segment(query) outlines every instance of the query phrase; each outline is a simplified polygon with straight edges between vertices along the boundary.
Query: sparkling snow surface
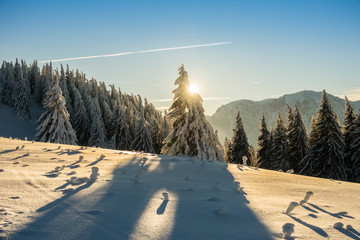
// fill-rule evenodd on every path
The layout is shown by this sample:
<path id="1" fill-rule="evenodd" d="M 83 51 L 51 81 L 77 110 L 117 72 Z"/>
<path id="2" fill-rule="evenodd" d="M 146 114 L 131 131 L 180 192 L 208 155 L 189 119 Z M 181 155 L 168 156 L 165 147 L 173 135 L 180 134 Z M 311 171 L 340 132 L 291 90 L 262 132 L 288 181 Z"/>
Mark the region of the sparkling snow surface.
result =
<path id="1" fill-rule="evenodd" d="M 85 147 L 14 140 L 0 138 L 0 238 L 19 239 L 279 239 L 286 235 L 288 239 L 360 239 L 360 185 L 358 184 L 302 176 L 234 165 L 182 157 L 163 156 Z M 290 203 L 302 201 L 308 191 L 313 192 L 308 201 L 294 208 L 288 216 L 285 213 Z M 100 175 L 94 183 L 85 181 L 90 177 L 93 167 L 98 167 Z"/>

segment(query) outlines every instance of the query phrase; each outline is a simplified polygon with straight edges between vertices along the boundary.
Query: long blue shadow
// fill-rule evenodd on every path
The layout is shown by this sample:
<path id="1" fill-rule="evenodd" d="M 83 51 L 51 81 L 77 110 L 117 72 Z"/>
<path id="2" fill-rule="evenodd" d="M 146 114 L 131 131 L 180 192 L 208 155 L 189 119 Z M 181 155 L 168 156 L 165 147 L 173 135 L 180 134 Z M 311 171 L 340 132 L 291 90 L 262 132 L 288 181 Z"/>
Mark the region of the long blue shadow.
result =
<path id="1" fill-rule="evenodd" d="M 220 163 L 206 162 L 190 159 L 165 156 L 161 156 L 161 159 L 151 160 L 152 164 L 158 160 L 156 169 L 148 170 L 149 163 L 138 157 L 131 159 L 127 165 L 115 169 L 113 173 L 113 179 L 102 189 L 92 192 L 92 196 L 78 198 L 77 193 L 92 186 L 84 185 L 58 199 L 38 209 L 42 216 L 37 219 L 23 230 L 14 235 L 11 239 L 77 239 L 129 239 L 139 219 L 144 212 L 150 200 L 161 190 L 170 192 L 172 196 L 177 196 L 177 206 L 173 229 L 168 239 L 255 239 L 273 239 L 271 234 L 268 230 L 257 218 L 247 205 L 248 202 L 243 191 L 233 191 L 234 179 L 230 172 L 222 168 Z M 167 206 L 171 199 L 165 199 L 159 207 L 153 209 L 155 215 L 167 216 Z M 221 180 L 221 187 L 216 190 L 212 188 Z M 223 213 L 216 211 L 223 206 L 228 210 Z M 59 190 L 65 187 L 60 185 Z M 202 170 L 203 174 L 199 174 Z"/>

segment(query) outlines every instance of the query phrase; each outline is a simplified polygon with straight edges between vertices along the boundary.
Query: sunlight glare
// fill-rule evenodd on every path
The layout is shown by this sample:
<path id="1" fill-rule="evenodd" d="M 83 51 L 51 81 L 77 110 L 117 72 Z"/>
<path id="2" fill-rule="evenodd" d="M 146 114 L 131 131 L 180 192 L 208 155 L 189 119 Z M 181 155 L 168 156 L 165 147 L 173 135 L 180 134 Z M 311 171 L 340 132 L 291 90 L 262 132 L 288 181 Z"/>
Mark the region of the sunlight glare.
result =
<path id="1" fill-rule="evenodd" d="M 191 84 L 189 87 L 190 94 L 191 93 L 198 93 L 198 88 L 196 84 Z"/>

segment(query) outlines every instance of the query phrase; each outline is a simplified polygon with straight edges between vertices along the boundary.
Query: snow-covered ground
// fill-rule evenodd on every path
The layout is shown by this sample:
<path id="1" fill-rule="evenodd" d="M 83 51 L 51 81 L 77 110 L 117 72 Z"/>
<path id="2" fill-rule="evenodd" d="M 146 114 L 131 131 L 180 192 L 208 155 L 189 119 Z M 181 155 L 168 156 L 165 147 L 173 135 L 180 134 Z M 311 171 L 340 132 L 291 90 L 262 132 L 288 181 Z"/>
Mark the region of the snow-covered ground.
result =
<path id="1" fill-rule="evenodd" d="M 197 160 L 193 158 L 162 156 L 103 149 L 15 140 L 0 138 L 0 238 L 21 239 L 275 239 L 282 238 L 283 226 L 289 230 L 294 223 L 293 237 L 297 239 L 360 239 L 360 184 L 350 183 L 302 176 L 234 165 L 215 162 Z M 308 202 L 295 208 L 289 215 L 284 214 L 292 201 L 300 202 L 308 191 L 314 192 Z M 99 175 L 96 182 L 85 182 L 90 176 L 94 167 L 99 169 Z M 332 226 L 340 221 L 344 226 L 338 230 Z M 352 229 L 348 230 L 346 225 L 352 225 Z"/>

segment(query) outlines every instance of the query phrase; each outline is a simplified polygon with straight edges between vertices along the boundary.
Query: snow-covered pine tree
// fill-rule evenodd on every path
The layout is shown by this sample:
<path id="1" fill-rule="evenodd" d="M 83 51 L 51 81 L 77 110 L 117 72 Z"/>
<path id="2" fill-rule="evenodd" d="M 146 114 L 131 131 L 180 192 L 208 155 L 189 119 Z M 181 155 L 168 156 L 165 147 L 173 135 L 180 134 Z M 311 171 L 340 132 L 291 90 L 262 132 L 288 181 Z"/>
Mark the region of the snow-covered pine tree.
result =
<path id="1" fill-rule="evenodd" d="M 44 97 L 44 112 L 41 116 L 38 121 L 39 125 L 37 129 L 36 139 L 37 141 L 46 142 L 66 144 L 76 145 L 76 136 L 75 132 L 72 127 L 69 120 L 69 115 L 66 108 L 66 103 L 59 86 L 59 80 L 55 76 L 52 83 L 49 89 L 46 93 Z"/>
<path id="2" fill-rule="evenodd" d="M 270 129 L 269 140 L 269 149 L 268 149 L 266 165 L 266 166 L 268 166 L 263 168 L 271 169 L 271 163 L 274 162 L 274 158 L 275 154 L 274 155 L 275 150 L 274 137 L 275 133 L 275 129 L 271 127 Z"/>
<path id="3" fill-rule="evenodd" d="M 291 126 L 293 122 L 294 118 L 294 113 L 292 111 L 291 107 L 287 104 L 286 103 L 287 113 L 287 121 L 288 125 L 287 129 L 291 128 L 293 126 Z"/>
<path id="4" fill-rule="evenodd" d="M 316 118 L 313 114 L 312 116 L 311 123 L 311 130 L 308 136 L 308 152 L 306 156 L 299 162 L 297 166 L 298 172 L 299 174 L 306 175 L 310 175 L 310 171 L 312 170 L 312 163 L 310 160 L 309 156 L 309 152 L 310 146 L 312 146 L 314 143 L 317 137 L 317 131 L 315 123 L 316 122 Z"/>
<path id="5" fill-rule="evenodd" d="M 240 115 L 240 111 L 238 111 L 237 116 L 236 114 L 233 132 L 233 135 L 230 146 L 227 154 L 229 163 L 233 163 L 242 164 L 243 162 L 244 155 L 247 159 L 247 165 L 251 165 L 251 156 L 249 150 L 249 145 L 247 137 L 243 127 L 242 120 Z"/>
<path id="6" fill-rule="evenodd" d="M 288 140 L 289 158 L 290 168 L 294 170 L 296 173 L 300 170 L 298 166 L 301 160 L 307 155 L 308 151 L 308 143 L 306 131 L 301 114 L 298 110 L 297 106 L 295 105 L 294 109 L 294 113 L 292 119 L 291 124 L 289 124 L 287 136 Z"/>
<path id="7" fill-rule="evenodd" d="M 206 119 L 202 103 L 202 99 L 198 93 L 191 93 L 189 90 L 190 85 L 187 74 L 183 65 L 178 69 L 179 73 L 179 77 L 175 81 L 175 85 L 179 86 L 172 92 L 175 94 L 173 103 L 169 110 L 170 110 L 169 117 L 172 118 L 173 128 L 171 132 L 164 141 L 164 145 L 162 148 L 161 153 L 171 155 L 181 155 L 194 156 L 200 159 L 207 159 L 221 161 L 225 161 L 222 147 L 213 129 L 210 124 Z"/>
<path id="8" fill-rule="evenodd" d="M 229 162 L 228 158 L 229 159 L 227 154 L 228 154 L 231 143 L 231 141 L 226 137 L 225 137 L 223 150 L 224 152 L 224 156 L 225 162 Z"/>
<path id="9" fill-rule="evenodd" d="M 30 65 L 29 74 L 28 79 L 29 77 L 29 83 L 30 87 L 31 95 L 36 95 L 37 91 L 36 89 L 41 87 L 39 86 L 40 82 L 40 74 L 39 69 L 37 65 L 37 61 L 34 61 L 33 64 Z M 36 97 L 38 97 L 37 95 Z"/>
<path id="10" fill-rule="evenodd" d="M 84 146 L 88 144 L 88 142 L 90 135 L 90 129 L 91 125 L 90 121 L 84 102 L 80 93 L 78 89 L 74 88 L 74 97 L 73 106 L 76 111 L 75 110 L 72 117 L 73 121 L 73 127 L 76 133 L 79 145 L 83 145 Z"/>
<path id="11" fill-rule="evenodd" d="M 352 132 L 350 129 L 351 129 L 357 116 L 356 115 L 347 97 L 345 97 L 345 105 L 344 118 L 343 125 L 344 123 L 343 130 L 344 139 L 345 147 L 345 151 L 344 149 L 345 156 L 344 160 L 346 165 L 348 168 L 352 168 L 352 163 L 350 159 L 351 157 L 351 145 L 354 141 L 356 137 Z"/>
<path id="12" fill-rule="evenodd" d="M 13 97 L 13 96 L 15 89 L 15 82 L 13 64 L 11 63 L 7 63 L 6 69 L 5 76 L 3 79 L 2 89 L 1 94 L 1 101 L 5 104 L 10 106 L 14 106 Z"/>
<path id="13" fill-rule="evenodd" d="M 62 91 L 64 97 L 66 101 L 66 106 L 68 111 L 70 115 L 70 120 L 72 124 L 73 125 L 74 125 L 73 116 L 74 112 L 72 104 L 72 101 L 70 97 L 67 82 L 66 77 L 62 63 L 60 67 L 60 72 L 59 85 Z"/>
<path id="14" fill-rule="evenodd" d="M 349 154 L 349 161 L 351 164 L 351 171 L 352 175 L 349 179 L 356 182 L 360 183 L 360 114 L 359 117 L 358 115 L 354 121 L 353 120 L 352 126 L 350 129 L 350 135 L 352 135 L 353 141 L 350 146 L 348 154 Z"/>
<path id="15" fill-rule="evenodd" d="M 135 125 L 134 138 L 131 144 L 131 149 L 134 150 L 139 151 L 143 151 L 149 153 L 155 153 L 153 146 L 150 129 L 150 125 L 146 120 L 143 112 L 137 112 Z"/>
<path id="16" fill-rule="evenodd" d="M 337 116 L 336 115 L 332 108 L 331 103 L 326 94 L 325 90 L 323 90 L 321 104 L 316 116 L 315 125 L 310 136 L 309 141 L 310 145 L 309 149 L 309 153 L 305 159 L 301 163 L 302 169 L 299 173 L 318 177 L 331 178 L 333 179 L 344 180 L 348 177 L 349 170 L 346 166 L 344 160 L 344 149 L 345 145 Z"/>
<path id="17" fill-rule="evenodd" d="M 269 155 L 271 146 L 270 143 L 270 139 L 269 141 L 270 134 L 268 130 L 267 130 L 265 118 L 263 113 L 261 120 L 260 121 L 260 130 L 259 128 L 260 135 L 259 135 L 257 140 L 258 144 L 257 155 L 257 162 L 259 167 L 262 168 L 268 169 L 270 168 Z"/>
<path id="18" fill-rule="evenodd" d="M 144 100 L 144 113 L 145 119 L 149 122 L 150 126 L 151 133 L 154 151 L 159 154 L 163 145 L 162 143 L 163 139 L 162 132 L 161 126 L 162 128 L 162 117 L 160 113 L 156 109 L 154 105 L 150 103 L 149 104 L 146 98 Z"/>
<path id="19" fill-rule="evenodd" d="M 97 97 L 96 96 L 92 98 L 91 111 L 91 121 L 90 136 L 89 143 L 88 141 L 89 146 L 102 147 L 106 147 L 106 131 L 104 123 L 102 117 L 101 109 L 100 108 Z"/>
<path id="20" fill-rule="evenodd" d="M 162 145 L 163 143 L 163 142 L 169 134 L 171 130 L 170 124 L 168 119 L 167 117 L 167 113 L 165 110 L 165 113 L 163 117 L 161 130 L 162 140 Z"/>
<path id="21" fill-rule="evenodd" d="M 273 147 L 273 159 L 270 163 L 270 168 L 274 170 L 280 170 L 280 169 L 285 172 L 285 171 L 289 170 L 290 166 L 288 160 L 288 146 L 286 136 L 286 127 L 281 117 L 280 112 L 278 112 L 277 116 L 276 125 L 274 130 Z"/>
<path id="22" fill-rule="evenodd" d="M 120 103 L 118 103 L 115 110 L 114 117 L 114 133 L 112 137 L 112 141 L 115 148 L 115 149 L 124 150 L 130 150 L 130 142 L 131 144 L 129 129 L 127 124 L 123 107 Z"/>
<path id="23" fill-rule="evenodd" d="M 29 83 L 27 76 L 27 72 L 24 73 L 26 74 L 22 74 L 22 69 L 20 69 L 20 74 L 16 75 L 18 79 L 15 79 L 16 83 L 14 94 L 15 98 L 15 111 L 18 117 L 19 117 L 24 120 L 30 120 L 30 103 L 31 105 L 30 95 L 31 93 Z"/>
<path id="24" fill-rule="evenodd" d="M 0 85 L 4 84 L 3 83 L 3 79 L 5 78 L 6 68 L 6 63 L 7 65 L 6 61 L 3 61 L 0 69 Z"/>

